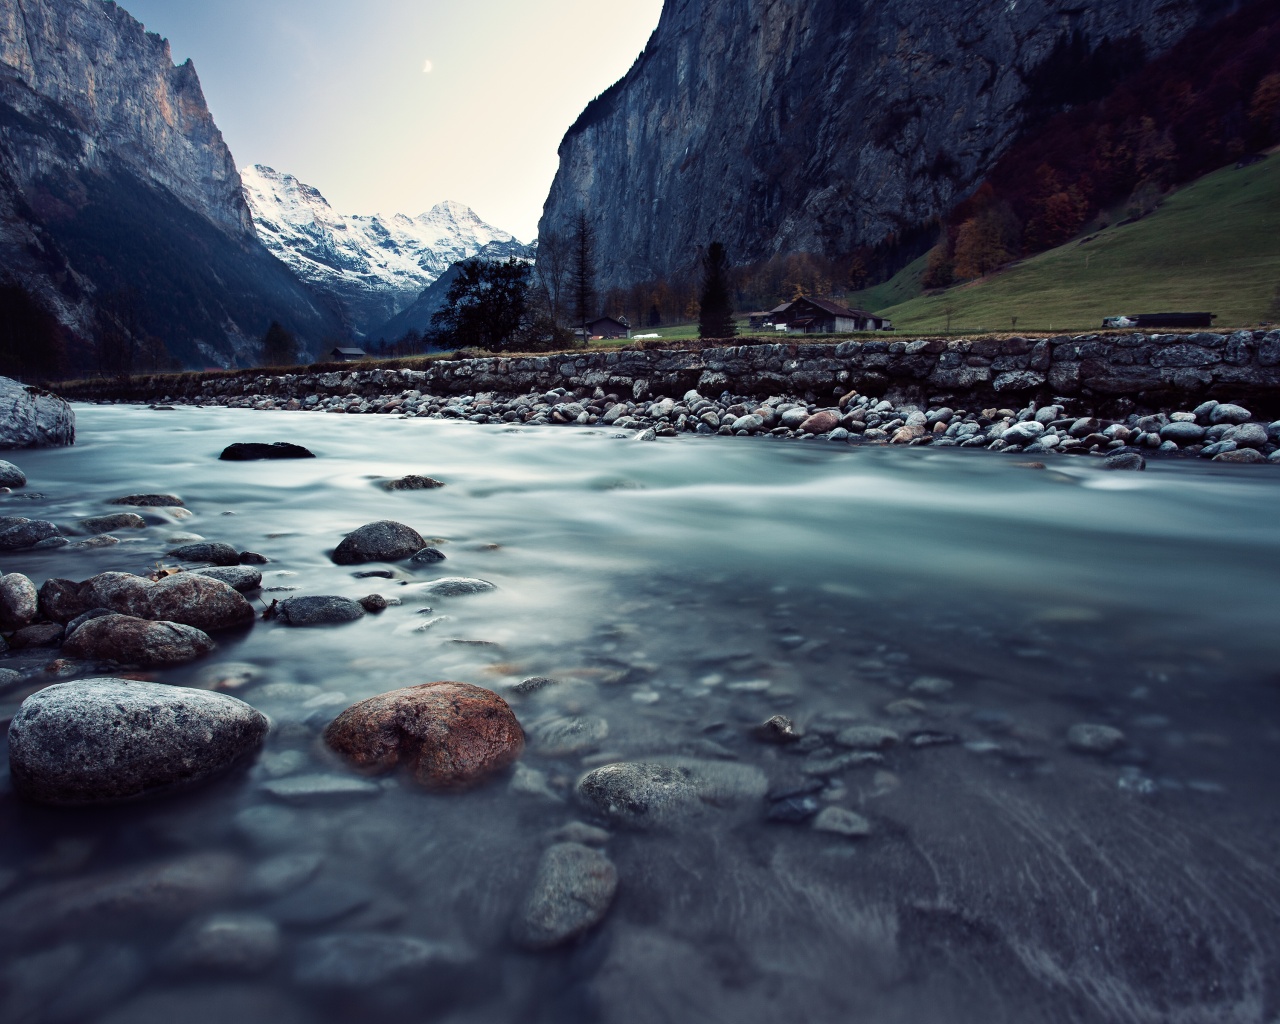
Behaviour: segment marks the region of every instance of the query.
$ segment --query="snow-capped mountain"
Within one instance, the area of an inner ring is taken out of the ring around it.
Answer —
[[[417,217],[402,215],[344,215],[336,212],[317,189],[267,166],[256,165],[241,172],[245,195],[259,236],[268,249],[312,287],[336,301],[353,329],[363,335],[387,321],[409,305],[453,264],[483,250],[494,256],[530,256],[530,250],[511,234],[485,223],[469,207],[448,200]]]

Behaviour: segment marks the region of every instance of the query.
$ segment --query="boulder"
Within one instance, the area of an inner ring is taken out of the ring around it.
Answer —
[[[144,667],[161,667],[186,663],[208,654],[216,647],[208,634],[192,626],[166,621],[155,621],[113,613],[86,620],[66,641],[63,647],[65,656],[93,661],[104,661]]]
[[[267,718],[244,702],[223,694],[168,685],[111,678],[96,678],[52,685],[25,699],[9,728],[10,766],[14,789],[27,799],[49,804],[78,805],[130,800],[195,785],[221,772],[259,747],[268,730]]]
[[[840,425],[840,414],[832,410],[823,410],[806,417],[799,425],[799,430],[815,434],[826,434]],[[786,421],[784,416],[784,425]]]
[[[241,593],[249,592],[261,588],[262,576],[260,571],[244,564],[236,566],[222,566],[191,570],[194,575],[203,576],[223,582]]]
[[[170,556],[184,561],[199,562],[208,562],[218,566],[234,566],[240,564],[240,552],[230,544],[219,542],[195,542],[180,546],[168,552]]]
[[[79,528],[95,534],[106,533],[123,529],[142,529],[146,527],[146,521],[136,513],[121,512],[102,516],[87,518],[76,524]]]
[[[407,491],[433,489],[445,486],[442,482],[431,477],[420,475],[410,475],[394,480],[384,481],[379,485],[386,491]]]
[[[43,623],[26,626],[18,630],[10,637],[9,644],[16,649],[55,646],[62,640],[64,633],[64,627],[54,623]]]
[[[401,523],[385,520],[365,525],[347,535],[332,554],[332,560],[338,565],[351,565],[377,561],[398,561],[409,558],[427,546],[426,542],[415,530]]]
[[[250,442],[238,442],[227,446],[219,456],[219,460],[232,461],[241,461],[315,458],[314,454],[305,447],[287,442],[264,443]]]
[[[494,692],[466,683],[442,681],[392,691],[357,703],[342,713],[324,732],[327,744],[361,768],[385,773],[404,762],[419,783],[431,789],[457,789],[471,786],[512,765],[524,750],[524,733],[508,704]]]
[[[166,494],[135,494],[110,500],[107,504],[139,507],[185,507],[182,499],[174,495]]]
[[[71,406],[64,400],[38,388],[22,384],[7,377],[0,377],[0,449],[72,445],[75,440],[75,418]]]
[[[19,629],[32,623],[38,615],[38,592],[30,579],[21,573],[11,573],[0,577],[0,627],[7,630]]]
[[[597,924],[605,917],[616,892],[618,880],[616,867],[603,852],[575,842],[556,843],[543,852],[533,884],[513,925],[513,937],[520,945],[533,950],[549,949],[571,940]]]
[[[268,918],[253,913],[220,913],[190,924],[169,945],[161,958],[167,967],[181,971],[211,971],[235,973],[257,973],[269,967],[279,955],[282,943],[278,925]]]
[[[0,551],[28,549],[52,538],[60,538],[61,531],[54,523],[50,522],[19,517],[0,517]]]
[[[1252,419],[1252,413],[1237,404],[1217,404],[1210,413],[1210,418],[1213,424],[1242,424],[1248,422]]]
[[[1162,427],[1159,432],[1161,439],[1167,441],[1171,440],[1181,446],[1201,443],[1205,439],[1206,429],[1194,422],[1184,421],[1173,421]]]
[[[278,612],[282,621],[291,626],[312,626],[338,624],[353,621],[364,616],[365,611],[361,604],[348,598],[337,596],[305,596],[287,599],[279,605]]]
[[[20,488],[25,486],[27,482],[26,474],[18,467],[8,461],[0,460],[0,487],[15,488]]]
[[[187,572],[171,575],[151,585],[148,593],[149,613],[144,617],[181,623],[208,632],[246,627],[253,623],[255,616],[253,607],[243,595],[228,583],[204,574]],[[100,602],[105,607],[111,606]]]

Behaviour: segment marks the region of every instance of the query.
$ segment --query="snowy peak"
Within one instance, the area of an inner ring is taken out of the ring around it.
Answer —
[[[513,235],[486,223],[467,206],[453,201],[443,202],[415,218],[402,214],[345,215],[337,213],[318,190],[291,175],[260,164],[242,171],[243,189],[260,237],[269,250],[315,288],[335,298],[354,328],[361,333],[381,324],[412,303],[420,293],[454,263],[496,243],[512,255],[525,255],[527,250]]]

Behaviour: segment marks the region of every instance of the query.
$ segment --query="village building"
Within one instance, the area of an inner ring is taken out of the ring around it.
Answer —
[[[605,316],[586,323],[586,330],[589,337],[593,339],[610,340],[631,339],[631,329],[625,320]]]
[[[894,330],[891,321],[864,310],[852,310],[830,300],[803,296],[770,310],[771,321],[776,328],[785,327],[788,333],[808,334],[823,333],[846,333],[868,331],[887,331]]]
[[[330,358],[334,361],[344,362],[345,361],[358,361],[366,358],[367,354],[363,349],[352,347],[336,347],[330,351]]]

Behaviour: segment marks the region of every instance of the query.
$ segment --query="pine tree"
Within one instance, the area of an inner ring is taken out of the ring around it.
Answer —
[[[728,257],[723,245],[717,241],[711,243],[703,260],[704,277],[699,310],[699,337],[703,339],[731,338],[737,334],[729,291],[728,273],[729,269]]]
[[[298,357],[298,345],[295,336],[277,321],[272,321],[262,340],[262,356],[263,366],[284,366],[296,364]]]

